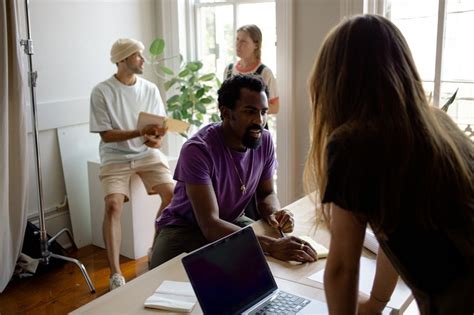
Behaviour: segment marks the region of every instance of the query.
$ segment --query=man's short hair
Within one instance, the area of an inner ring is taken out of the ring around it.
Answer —
[[[268,99],[268,89],[263,80],[262,76],[252,75],[237,75],[231,77],[223,82],[218,92],[218,104],[219,108],[223,106],[233,110],[235,107],[236,101],[240,99],[240,92],[242,88],[246,88],[246,89],[260,93],[264,91]]]

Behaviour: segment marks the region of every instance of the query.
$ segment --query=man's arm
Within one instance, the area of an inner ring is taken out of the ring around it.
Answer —
[[[259,184],[256,191],[257,201],[258,208],[263,218],[267,218],[268,217],[275,212],[280,209],[280,204],[273,187],[273,182],[270,178],[270,180],[262,180]]]
[[[106,143],[111,142],[117,142],[129,140],[137,137],[146,136],[151,137],[156,136],[161,138],[166,132],[168,128],[162,128],[157,125],[147,125],[141,130],[127,130],[113,129],[105,131],[100,132],[101,139]]]
[[[365,232],[366,222],[362,222],[351,212],[341,208],[332,202],[331,207],[331,220],[330,224],[331,234],[330,246],[324,276],[324,284],[329,313],[334,314],[356,314],[357,309],[358,295],[359,267]]]
[[[277,228],[286,233],[292,232],[294,227],[294,221],[292,213],[285,209],[280,209],[280,204],[275,192],[272,179],[268,180],[262,180],[259,184],[256,191],[258,208],[263,219],[272,227]],[[313,248],[308,244],[302,248],[301,244],[304,243],[301,239],[292,236],[275,239],[270,237],[258,235],[257,237],[264,251],[265,252],[278,259],[286,261],[290,260],[302,262],[312,262],[317,260],[317,254]]]
[[[223,220],[219,216],[219,210],[214,188],[209,184],[190,184],[186,183],[186,189],[187,195],[191,203],[197,221],[206,239],[211,242],[223,237],[231,233],[240,229],[238,226]]]
[[[205,237],[209,241],[213,241],[228,235],[240,229],[237,225],[230,223],[219,218],[219,210],[215,192],[212,185],[200,184],[186,184],[186,190],[188,198],[191,202],[196,219]],[[316,254],[313,249],[308,246],[301,250],[301,240],[293,236],[280,239],[276,239],[266,236],[256,235],[263,250],[276,258],[287,261],[291,260],[303,262],[310,262],[316,260]]]
[[[273,227],[281,229],[284,233],[292,233],[294,226],[294,221],[291,213],[287,210],[280,210],[280,204],[278,199],[274,190],[273,180],[262,180],[258,185],[256,194],[257,196],[257,203],[258,209],[263,219],[269,224]]]

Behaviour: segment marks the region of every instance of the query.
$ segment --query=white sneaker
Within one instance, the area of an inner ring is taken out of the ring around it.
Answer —
[[[126,284],[125,278],[121,275],[117,273],[116,273],[112,275],[113,276],[109,279],[109,283],[110,291],[122,286]]]

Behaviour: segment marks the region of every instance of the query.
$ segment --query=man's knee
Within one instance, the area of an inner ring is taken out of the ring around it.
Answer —
[[[168,183],[164,184],[161,184],[154,187],[153,190],[160,195],[160,197],[164,203],[169,203],[171,200],[173,196],[174,188],[174,184]]]
[[[152,269],[156,267],[177,256],[185,250],[179,245],[179,242],[173,237],[171,231],[165,231],[163,234],[161,230],[155,234],[155,239],[153,243],[151,258],[149,265],[149,268]]]
[[[156,233],[150,264],[150,269],[160,265],[184,252],[190,252],[208,243],[198,227],[192,226],[167,226],[161,228],[157,234]]]
[[[114,195],[110,195],[106,196],[105,201],[105,216],[111,217],[120,216],[123,208],[124,200],[124,196],[120,194],[112,194]]]

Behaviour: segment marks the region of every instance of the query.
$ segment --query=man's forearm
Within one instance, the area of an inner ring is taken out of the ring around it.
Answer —
[[[240,229],[240,227],[232,223],[219,219],[213,221],[203,222],[198,220],[199,225],[205,238],[210,242],[212,242],[228,235]]]
[[[100,134],[102,141],[107,142],[105,143],[111,142],[115,142],[126,141],[141,136],[141,134],[139,130],[127,130],[111,129],[113,130],[104,131],[100,133]]]
[[[275,193],[272,193],[262,198],[258,198],[257,202],[258,204],[258,208],[263,218],[266,218],[274,212],[279,210],[280,208],[280,204],[278,199]]]

